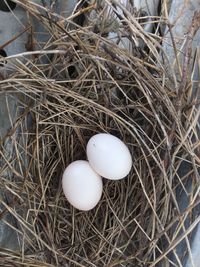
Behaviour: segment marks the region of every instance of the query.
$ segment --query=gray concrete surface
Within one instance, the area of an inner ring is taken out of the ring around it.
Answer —
[[[120,4],[127,8],[127,9],[131,14],[135,14],[137,18],[138,17],[146,17],[141,25],[144,29],[147,32],[151,32],[153,28],[153,23],[150,23],[153,21],[152,16],[157,16],[157,15],[159,0],[135,0],[131,1],[127,0],[119,0]],[[132,40],[131,43],[127,37],[121,37],[120,35],[125,34],[113,31],[109,33],[108,38],[112,40],[113,42],[118,43],[119,46],[124,49],[131,51],[135,48],[132,47]],[[119,24],[120,25],[121,24],[119,19],[115,14],[115,13],[112,8],[108,8],[107,14],[108,12]],[[123,16],[123,11],[118,6],[117,8],[117,12],[118,14]],[[143,44],[142,40],[137,40],[137,44],[134,45],[137,45],[142,46]],[[119,42],[119,38],[120,36],[120,40]],[[95,19],[95,14],[94,17]]]
[[[16,118],[16,101],[15,97],[12,97],[3,93],[4,94],[0,94],[0,139],[4,137],[12,126],[12,125]],[[10,225],[10,223],[15,227],[17,227],[17,224],[15,220],[10,213],[6,213],[2,220],[0,220],[0,249],[1,247],[13,250],[18,250],[20,245],[19,240],[19,238],[15,230],[14,232],[11,227],[7,224],[4,222],[7,221]],[[1,205],[1,200],[7,201],[7,197],[1,189],[0,192],[0,211],[4,211],[4,206]],[[9,173],[5,172],[4,173],[0,172],[2,176],[6,177],[11,180]],[[1,157],[0,160],[0,167],[1,167],[3,163]]]

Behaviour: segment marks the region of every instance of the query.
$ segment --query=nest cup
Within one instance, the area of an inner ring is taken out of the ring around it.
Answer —
[[[166,71],[167,57],[159,41],[165,36],[158,29],[168,28],[166,21],[161,19],[165,6],[160,9],[159,17],[150,20],[153,26],[153,34],[146,32],[145,27],[140,24],[138,13],[129,12],[132,7],[116,1],[96,1],[84,5],[79,2],[70,17],[60,15],[54,4],[50,6],[32,1],[13,1],[32,18],[27,27],[27,39],[32,38],[32,48],[17,55],[9,55],[6,59],[13,72],[2,73],[0,92],[5,98],[9,124],[7,132],[1,135],[0,164],[1,206],[0,221],[15,233],[17,246],[11,249],[0,247],[0,265],[7,266],[80,266],[152,266],[166,266],[173,263],[183,266],[191,254],[191,243],[193,230],[199,221],[198,211],[199,197],[198,193],[199,151],[198,137],[199,131],[198,119],[199,107],[196,103],[198,95],[193,93],[193,71],[188,67],[188,75],[184,78],[184,72],[177,73],[177,68],[171,69],[172,73]],[[133,168],[126,179],[116,181],[104,180],[103,195],[97,206],[88,213],[74,209],[67,201],[62,190],[62,174],[67,165],[75,160],[86,159],[86,145],[91,136],[100,132],[106,132],[116,136],[126,143],[133,157]],[[43,36],[48,40],[43,43],[36,37],[42,32],[35,32],[34,20],[41,24]],[[8,98],[14,98],[16,109],[12,110]],[[182,208],[178,199],[184,198],[186,205]],[[109,32],[115,32],[114,40],[110,37]],[[180,253],[181,248],[185,248],[185,254]],[[185,58],[180,68],[185,67],[184,62]],[[84,15],[81,20],[80,26],[80,14]]]

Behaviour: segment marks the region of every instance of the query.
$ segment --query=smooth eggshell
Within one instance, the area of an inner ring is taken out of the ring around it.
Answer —
[[[62,183],[64,193],[67,199],[70,203],[72,205],[77,209],[85,211],[90,210],[96,206],[99,201],[101,197],[103,188],[102,184],[102,180],[101,176],[96,173],[91,167],[87,161],[82,160],[78,160],[71,163],[65,170],[63,174]]]
[[[118,138],[110,134],[102,133],[95,135],[91,137],[87,145],[87,154],[88,160],[93,169],[101,176],[111,180],[118,180],[123,178],[128,175],[131,169],[132,165],[132,158],[129,150],[127,146]]]

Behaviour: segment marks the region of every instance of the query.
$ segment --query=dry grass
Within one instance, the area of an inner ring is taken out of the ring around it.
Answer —
[[[85,27],[76,26],[71,19],[67,20],[43,7],[44,14],[30,1],[15,1],[25,7],[29,13],[42,21],[50,36],[49,42],[38,52],[29,52],[8,58],[8,62],[17,71],[0,81],[0,91],[18,96],[18,119],[14,121],[12,129],[1,141],[1,149],[2,167],[0,173],[0,185],[8,200],[1,201],[4,209],[0,215],[1,220],[6,221],[6,214],[11,213],[17,221],[16,230],[19,236],[21,251],[15,252],[0,248],[0,266],[89,266],[107,267],[122,266],[169,266],[182,266],[182,260],[175,249],[184,238],[187,244],[185,253],[190,253],[189,235],[199,221],[199,217],[194,218],[193,211],[199,203],[199,129],[198,120],[200,113],[197,94],[192,93],[193,76],[182,71],[179,79],[174,72],[171,80],[160,57],[162,37],[157,30],[155,34],[146,34],[136,18],[127,12],[124,13],[124,25],[117,29],[118,33],[133,37],[130,41],[133,47],[133,53],[115,44],[103,34],[94,33],[93,21],[88,20]],[[134,164],[131,173],[126,179],[119,181],[109,181],[104,179],[104,190],[100,203],[91,212],[82,212],[74,209],[65,199],[61,186],[62,172],[71,161],[78,159],[84,159],[86,143],[91,136],[99,132],[109,132],[119,137],[128,145],[133,157]],[[187,209],[181,212],[177,194],[186,190],[187,181],[192,181],[192,188]],[[139,49],[133,41],[144,42],[145,50]],[[163,17],[159,17],[157,27],[167,20]],[[188,229],[184,223],[189,219],[191,224]],[[192,62],[185,62],[187,71]],[[198,52],[194,62],[200,62]],[[100,9],[98,13],[101,18],[104,11]],[[85,9],[89,14],[90,8]]]

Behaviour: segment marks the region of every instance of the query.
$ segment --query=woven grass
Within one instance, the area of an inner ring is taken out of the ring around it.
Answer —
[[[170,76],[166,69],[167,56],[162,49],[162,36],[158,28],[168,27],[166,4],[162,5],[160,17],[155,17],[154,34],[146,33],[140,23],[139,18],[124,10],[122,15],[123,23],[113,24],[120,40],[125,35],[133,49],[128,50],[109,39],[106,32],[108,23],[113,21],[105,11],[94,3],[81,11],[86,14],[87,19],[83,27],[75,24],[74,19],[80,13],[79,9],[69,19],[64,18],[44,7],[39,7],[30,1],[15,1],[26,9],[32,16],[41,21],[50,36],[49,40],[42,49],[8,57],[7,62],[15,71],[0,80],[0,92],[18,97],[17,110],[18,118],[13,122],[13,126],[8,133],[1,141],[1,151],[2,167],[0,173],[0,185],[7,198],[2,200],[3,210],[0,215],[1,220],[6,223],[5,215],[9,213],[15,218],[16,224],[12,226],[18,232],[20,244],[20,252],[14,252],[0,247],[0,266],[52,266],[96,266],[100,267],[129,266],[182,266],[182,260],[177,253],[177,246],[185,239],[186,249],[182,255],[192,254],[189,242],[190,234],[200,220],[200,217],[194,218],[193,211],[199,203],[199,129],[198,120],[200,112],[198,100],[198,93],[194,92],[192,61],[184,58],[179,74],[172,67]],[[77,159],[86,159],[85,147],[90,137],[98,132],[106,132],[116,135],[128,145],[133,158],[133,167],[127,178],[119,181],[110,181],[103,178],[103,194],[101,200],[93,210],[86,212],[76,210],[69,204],[64,196],[61,186],[62,173],[68,164]],[[188,206],[182,213],[179,206],[177,192],[187,191],[186,185],[191,180],[192,188]],[[117,11],[124,7],[111,5],[111,1],[106,1],[111,10]],[[96,20],[90,20],[90,13],[96,7]],[[184,224],[189,217],[190,227],[186,229]],[[93,25],[100,27],[95,33]],[[199,63],[198,52],[194,60]],[[142,49],[136,44],[142,44]]]

